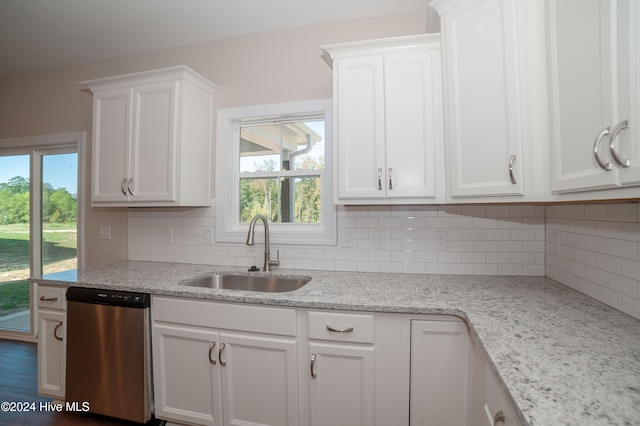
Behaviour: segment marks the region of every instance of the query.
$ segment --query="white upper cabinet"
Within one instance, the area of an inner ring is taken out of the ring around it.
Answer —
[[[538,122],[546,104],[545,86],[539,77],[544,75],[544,44],[536,45],[536,35],[543,39],[542,7],[538,13],[536,2],[493,0],[435,0],[429,5],[437,10],[441,18],[444,89],[445,133],[447,161],[447,201],[452,202],[530,201],[538,200],[548,180],[547,162],[545,156],[548,152],[547,138]]]
[[[211,172],[210,164],[213,110],[212,102],[215,85],[185,66],[180,66],[163,69],[83,82],[94,94],[92,185],[92,206],[208,206],[210,202],[210,190]]]
[[[440,35],[420,35],[327,46],[322,48],[325,58],[333,68],[334,82],[334,137],[335,187],[334,196],[336,204],[384,204],[410,202],[415,204],[441,202],[443,198],[442,109],[440,51]]]
[[[640,135],[638,129],[640,114],[638,104],[639,95],[640,49],[638,26],[640,19],[640,6],[637,1],[623,0],[547,0],[547,39],[549,56],[550,112],[552,151],[552,191],[562,193],[620,187],[640,184]],[[595,198],[634,197],[634,192],[599,192]],[[583,194],[582,198],[591,198],[592,194]]]

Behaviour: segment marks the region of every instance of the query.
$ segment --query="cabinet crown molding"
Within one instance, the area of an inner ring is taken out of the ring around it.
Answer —
[[[180,80],[186,81],[207,92],[212,94],[219,87],[186,65],[179,65],[170,67],[133,73],[103,78],[88,80],[77,83],[87,87],[94,93],[98,91],[116,89],[144,84],[157,83]]]
[[[351,58],[360,56],[381,55],[392,52],[418,50],[422,49],[433,50],[440,48],[440,33],[432,33],[397,37],[382,39],[359,41],[321,46],[322,53],[322,57],[329,66],[333,69],[333,61],[347,57]]]

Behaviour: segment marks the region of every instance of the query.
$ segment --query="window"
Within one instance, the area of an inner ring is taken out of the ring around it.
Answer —
[[[245,242],[249,222],[257,213],[266,216],[270,222],[271,242],[290,244],[336,244],[336,212],[332,203],[331,154],[331,100],[321,100],[219,110],[218,115],[216,178],[217,218],[217,241]]]

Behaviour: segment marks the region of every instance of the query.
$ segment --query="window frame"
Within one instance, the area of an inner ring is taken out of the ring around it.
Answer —
[[[270,242],[277,244],[298,244],[337,245],[337,211],[333,201],[332,145],[333,133],[332,99],[325,99],[222,109],[217,111],[216,150],[216,169],[215,173],[216,183],[216,242],[246,242],[248,223],[239,222],[239,144],[235,143],[236,133],[239,124],[273,117],[278,120],[286,119],[303,119],[305,114],[317,113],[324,115],[325,131],[324,137],[325,151],[325,168],[311,171],[302,170],[287,172],[254,173],[256,178],[286,175],[290,176],[319,175],[321,180],[321,224],[269,223],[270,231]],[[233,185],[229,185],[228,176],[232,176]]]

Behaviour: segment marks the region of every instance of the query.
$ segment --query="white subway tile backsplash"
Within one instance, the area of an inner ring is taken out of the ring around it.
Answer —
[[[621,310],[626,313],[636,318],[640,318],[640,300],[628,297],[623,296],[622,305]]]
[[[626,259],[621,259],[621,273],[622,275],[633,279],[640,280],[640,262],[635,261]]]
[[[617,292],[628,296],[632,298],[638,299],[638,281],[633,279],[614,274],[609,274],[608,278],[609,288]]]
[[[516,205],[337,206],[339,246],[272,246],[272,252],[279,248],[282,268],[403,273],[499,275],[545,275],[630,314],[640,318],[640,208],[635,203],[608,204]],[[262,265],[263,248],[261,240],[252,248],[240,243],[204,243],[204,229],[211,230],[215,236],[215,199],[210,208],[166,208],[128,209],[129,259],[241,266]],[[172,242],[165,242],[165,229],[172,226]],[[445,242],[436,240],[446,235]],[[349,246],[341,245],[348,240]]]
[[[638,244],[635,242],[623,240],[615,239],[608,239],[608,254],[618,257],[634,260],[638,259]]]
[[[607,220],[614,220],[620,222],[638,222],[638,205],[629,203],[623,203],[621,204],[610,204],[606,205],[607,209]]]
[[[337,207],[339,234],[348,233],[351,247],[303,246],[272,247],[272,251],[281,249],[281,266],[300,269],[344,270],[380,272],[482,274],[532,273],[536,275],[545,275],[540,260],[544,258],[544,207],[529,205],[465,205],[403,206],[341,206]],[[254,247],[248,247],[243,244],[223,243],[204,244],[204,228],[215,231],[215,199],[210,208],[182,209],[169,208],[129,209],[129,259],[217,263],[230,266],[262,264],[261,241]],[[172,227],[173,238],[171,243],[164,241],[164,229],[167,225]],[[445,241],[436,244],[436,236],[441,237],[444,230]]]
[[[612,203],[559,206],[547,206],[546,211],[547,244],[546,263],[546,275],[637,318],[640,318],[640,236],[639,203]],[[560,246],[557,254],[551,253],[554,246],[552,232],[559,233]],[[580,218],[584,209],[584,219]]]
[[[510,216],[511,212],[509,205],[489,205],[485,207],[486,211],[486,217],[495,218],[502,217],[506,217]]]
[[[608,215],[607,214],[607,204],[595,204],[593,205],[589,205],[585,206],[585,218],[593,220],[607,220]]]

